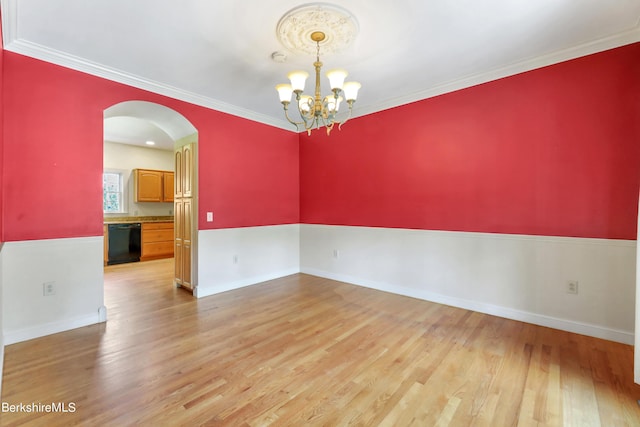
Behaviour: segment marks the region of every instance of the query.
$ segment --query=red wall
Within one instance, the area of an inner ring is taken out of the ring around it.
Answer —
[[[200,229],[291,223],[295,222],[550,235],[635,239],[639,182],[640,138],[640,44],[634,44],[356,119],[328,139],[317,131],[310,138],[77,72],[8,52],[2,54],[4,124],[0,197],[0,241],[101,235],[102,114],[105,109],[124,100],[143,100],[160,103],[181,113],[199,130]],[[216,222],[205,223],[205,211],[214,211]]]
[[[2,194],[4,201],[2,241],[10,241],[102,235],[103,218],[101,180],[103,156],[103,111],[112,105],[129,100],[141,100],[159,103],[175,110],[187,118],[199,130],[199,229],[250,226],[299,222],[298,135],[293,133],[137,89],[9,52],[4,52],[4,152]],[[205,211],[214,211],[216,221],[212,223],[205,223]]]
[[[4,241],[3,234],[3,175],[4,167],[2,167],[3,163],[3,142],[4,138],[3,125],[3,109],[4,105],[3,98],[4,91],[3,90],[3,84],[4,80],[3,75],[3,62],[4,52],[2,34],[1,13],[0,16],[0,244]]]
[[[346,225],[626,239],[636,239],[637,201],[640,177],[640,43],[551,66],[352,120],[340,131],[335,130],[328,139],[321,131],[301,136],[301,222]],[[367,97],[364,86],[359,96]]]

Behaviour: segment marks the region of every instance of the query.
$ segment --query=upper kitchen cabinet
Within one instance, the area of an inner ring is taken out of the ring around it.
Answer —
[[[175,150],[174,154],[175,182],[175,198],[189,197],[193,196],[194,163],[194,151],[193,144],[188,144]]]
[[[174,172],[163,171],[163,202],[174,202]]]
[[[183,197],[191,197],[193,196],[194,162],[193,144],[189,144],[182,147],[182,156],[183,166],[182,185],[183,189],[182,194]]]
[[[173,202],[174,173],[169,171],[165,171],[141,169],[134,169],[133,173],[134,177],[134,202]]]

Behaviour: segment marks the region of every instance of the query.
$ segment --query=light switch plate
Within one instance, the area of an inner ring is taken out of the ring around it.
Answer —
[[[213,212],[207,212],[207,222],[213,222]]]

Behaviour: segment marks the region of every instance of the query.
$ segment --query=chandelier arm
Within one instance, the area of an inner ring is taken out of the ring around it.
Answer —
[[[303,122],[298,122],[304,125],[305,130],[308,130],[312,128],[314,123],[314,110],[313,112],[314,105],[311,99],[308,100],[309,111],[305,113],[300,106],[300,101],[302,97],[302,91],[296,91],[296,103],[298,107],[298,112]]]
[[[318,116],[316,120],[317,124],[316,129],[318,129],[322,126],[324,126],[327,132],[327,135],[329,135],[335,123],[336,122],[332,120],[327,118],[326,114],[322,114]],[[323,109],[323,113],[327,112]]]
[[[285,114],[285,118],[292,124],[296,126],[296,130],[299,130],[299,126],[302,125],[304,125],[304,122],[297,122],[291,119],[288,113],[288,102],[283,102],[284,110]]]
[[[350,100],[346,102],[348,102],[349,108],[347,117],[341,122],[339,123],[338,128],[340,131],[343,124],[344,125],[351,117],[352,113],[353,103],[356,101],[352,100]]]
[[[299,113],[303,121],[303,122],[300,123],[303,124],[306,131],[307,130],[312,129],[315,121],[313,116],[311,115],[307,115],[301,110],[299,110]]]
[[[321,105],[321,114],[324,120],[329,119],[330,119],[331,115],[328,106],[329,105],[326,99],[323,99]]]
[[[335,121],[332,121],[329,125],[325,124],[326,132],[327,132],[327,136],[329,136],[335,124]]]

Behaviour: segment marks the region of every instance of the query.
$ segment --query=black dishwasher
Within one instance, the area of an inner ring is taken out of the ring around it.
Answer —
[[[122,224],[108,224],[108,265],[140,261],[141,251],[141,223],[126,223]]]

